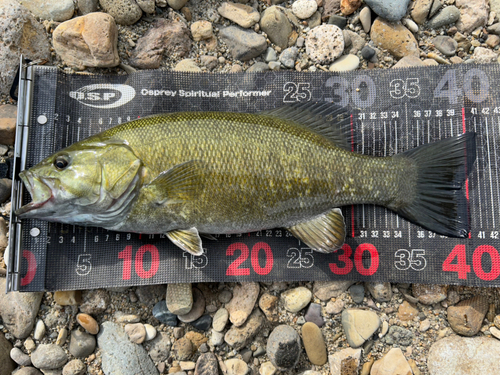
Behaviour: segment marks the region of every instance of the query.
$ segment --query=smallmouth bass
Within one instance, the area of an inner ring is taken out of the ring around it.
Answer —
[[[375,157],[353,153],[344,131],[350,120],[344,108],[325,103],[309,103],[284,107],[255,114],[222,112],[180,112],[152,116],[125,123],[85,139],[57,152],[19,175],[33,200],[14,212],[19,218],[36,218],[57,222],[88,226],[98,226],[117,231],[166,234],[170,240],[182,249],[196,255],[203,252],[200,234],[244,233],[280,227],[285,228],[315,251],[329,253],[341,247],[345,238],[345,226],[340,206],[367,203],[384,206],[413,222],[437,233],[464,238],[468,232],[467,211],[462,202],[467,157],[472,163],[475,156],[475,134],[468,133],[429,144],[389,157]],[[327,119],[337,119],[331,123]]]

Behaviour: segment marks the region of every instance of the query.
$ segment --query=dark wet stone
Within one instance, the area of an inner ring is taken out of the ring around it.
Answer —
[[[217,359],[213,353],[209,352],[207,353],[203,353],[197,360],[195,369],[194,374],[197,375],[219,375],[218,368],[218,364]]]
[[[372,48],[368,46],[365,46],[361,51],[362,56],[365,60],[369,60],[375,55],[376,51]]]
[[[155,305],[152,312],[153,316],[162,323],[166,324],[173,327],[177,326],[178,322],[177,316],[176,315],[171,313],[167,308],[165,300],[162,300]]]
[[[323,318],[321,314],[321,305],[320,305],[316,303],[311,303],[308,308],[306,313],[304,317],[307,322],[311,322],[315,323],[318,327],[322,327],[325,323]]]
[[[331,15],[328,20],[328,24],[332,24],[337,26],[341,29],[343,29],[346,27],[347,23],[347,18],[337,15]]]
[[[202,316],[196,320],[190,323],[193,327],[199,330],[206,331],[211,327],[212,321],[212,317],[209,315],[204,315]]]
[[[349,292],[354,302],[359,304],[363,302],[365,290],[364,292],[364,286],[361,284],[356,284],[358,285],[354,285],[349,288]]]

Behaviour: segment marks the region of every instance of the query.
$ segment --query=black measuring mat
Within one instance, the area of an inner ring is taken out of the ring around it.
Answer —
[[[363,71],[346,73],[306,72],[281,72],[221,74],[144,71],[125,76],[69,75],[50,67],[32,67],[33,90],[24,162],[27,169],[59,149],[120,123],[157,113],[179,111],[221,111],[254,112],[276,108],[288,103],[327,101],[354,108],[351,116],[354,151],[365,155],[386,156],[398,154],[422,145],[470,131],[476,133],[477,161],[472,167],[464,190],[466,197],[462,204],[467,205],[471,230],[468,239],[448,238],[412,224],[385,208],[363,205],[342,208],[346,221],[347,239],[343,248],[332,255],[313,252],[284,229],[265,230],[257,233],[215,236],[217,240],[204,239],[205,254],[197,257],[181,251],[163,235],[140,235],[31,220],[21,221],[18,245],[11,249],[11,255],[20,260],[19,289],[25,291],[79,289],[179,282],[317,280],[351,279],[355,280],[500,286],[500,217],[499,213],[500,185],[499,177],[500,139],[499,64]]]

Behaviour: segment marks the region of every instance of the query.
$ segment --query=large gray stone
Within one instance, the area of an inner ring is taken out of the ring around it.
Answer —
[[[376,14],[385,19],[392,22],[399,21],[406,13],[410,0],[365,0],[365,2]]]
[[[27,9],[23,7],[15,0],[0,0],[0,33],[2,42],[0,44],[0,94],[8,94],[18,68],[20,55],[32,60],[45,59],[50,61],[51,57],[50,52],[50,46],[45,29],[31,14]]]
[[[149,374],[153,375],[158,374],[158,370],[147,353],[143,346],[130,342],[127,335],[122,327],[118,324],[110,322],[104,322],[97,337],[99,347],[101,351],[102,359],[102,368],[105,374]]]
[[[56,21],[58,22],[65,21],[69,19],[73,16],[74,10],[74,5],[73,0],[60,0],[56,1],[50,0],[20,0],[19,3],[31,11],[34,15],[43,19]]]
[[[37,349],[32,353],[31,358],[34,367],[44,370],[48,370],[55,369],[59,368],[63,366],[67,363],[68,359],[67,355],[61,347],[55,344],[42,344],[37,347]]]
[[[26,338],[30,333],[33,328],[40,305],[43,293],[28,293],[10,292],[9,294],[5,294],[6,284],[5,278],[0,278],[0,315],[2,318],[4,324],[10,332],[17,338]]]
[[[220,38],[226,43],[234,59],[246,61],[258,56],[264,52],[267,48],[267,43],[265,37],[250,30],[246,30],[236,26],[230,26],[222,29],[219,33]]]

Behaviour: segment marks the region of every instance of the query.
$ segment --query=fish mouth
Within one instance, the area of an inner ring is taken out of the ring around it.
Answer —
[[[22,171],[19,175],[33,201],[21,207],[15,211],[15,215],[22,219],[28,218],[41,217],[37,214],[41,214],[40,209],[44,207],[53,197],[52,190],[48,185],[39,178],[35,176],[29,171]]]

